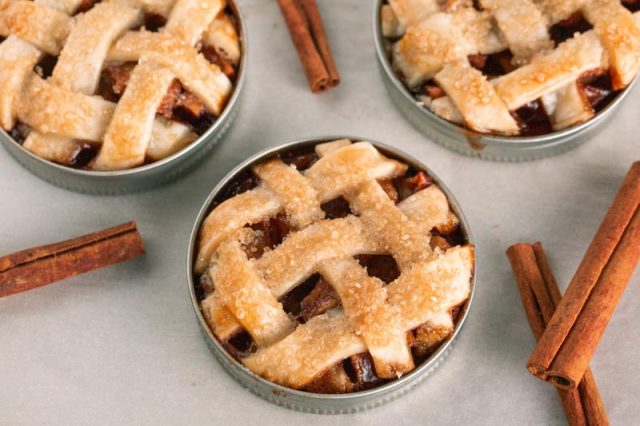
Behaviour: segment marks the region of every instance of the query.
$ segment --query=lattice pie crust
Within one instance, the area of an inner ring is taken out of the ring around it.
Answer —
[[[229,15],[225,13],[226,0],[104,0],[93,5],[96,0],[0,0],[0,36],[7,38],[0,44],[0,123],[3,129],[10,132],[19,122],[30,130],[23,145],[27,150],[48,160],[67,165],[72,164],[83,144],[90,144],[99,152],[88,168],[99,170],[127,169],[164,158],[178,151],[198,137],[190,124],[171,115],[169,119],[156,114],[163,99],[173,93],[173,102],[180,96],[189,98],[195,104],[201,103],[209,114],[216,117],[221,113],[234,85],[219,66],[208,61],[200,51],[204,45],[215,49],[226,62],[237,65],[240,58],[238,35]],[[116,102],[97,95],[103,70],[125,63],[135,64],[126,83],[126,88]],[[37,64],[47,56],[58,57],[50,77],[46,78]],[[157,31],[147,30],[144,25],[149,17],[167,23]]]
[[[631,83],[640,69],[640,13],[633,13],[622,5],[620,0],[479,0],[475,4],[470,0],[388,0],[381,12],[382,31],[385,37],[394,40],[391,55],[392,63],[412,91],[427,82],[441,89],[420,95],[419,100],[441,117],[479,132],[512,135],[521,134],[523,125],[513,113],[535,101],[541,102],[553,130],[560,130],[591,119],[596,112],[582,83],[585,76],[608,73],[612,91],[622,90]],[[489,79],[470,58],[484,58],[508,50],[512,56],[511,62],[502,75]],[[556,44],[550,35],[555,25],[562,24],[568,29],[576,19],[593,28]],[[624,2],[637,6],[633,0]]]
[[[208,274],[215,289],[201,301],[202,312],[216,337],[224,343],[242,330],[248,332],[257,345],[257,351],[241,361],[246,367],[268,380],[293,388],[304,388],[321,374],[352,355],[369,351],[378,377],[393,379],[414,369],[415,365],[407,340],[407,332],[431,321],[453,327],[450,310],[468,300],[474,264],[473,246],[466,244],[444,250],[431,248],[430,233],[436,226],[458,224],[444,193],[434,184],[395,204],[377,182],[404,175],[408,165],[384,156],[368,143],[342,140],[315,146],[320,160],[303,172],[277,158],[252,167],[259,180],[257,187],[226,200],[213,209],[201,227],[197,258],[194,269],[197,274]],[[342,306],[300,324],[284,311],[280,299],[314,273],[319,273],[338,294]],[[245,225],[261,222],[279,214],[285,214],[295,229],[282,243],[255,259],[249,259],[243,247],[251,244],[255,231]],[[400,270],[400,276],[388,285],[368,273],[353,257],[360,254],[392,254]],[[326,219],[321,204],[343,196],[354,213],[334,220]]]

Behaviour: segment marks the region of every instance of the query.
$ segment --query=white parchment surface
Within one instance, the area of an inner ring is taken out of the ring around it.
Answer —
[[[250,40],[249,76],[238,118],[226,138],[201,165],[175,184],[140,194],[106,197],[77,194],[49,185],[22,168],[6,151],[0,150],[0,254],[83,234],[130,220],[136,220],[147,245],[148,254],[142,258],[0,300],[0,424],[259,424],[265,426],[330,424],[334,425],[509,424],[521,425],[566,424],[556,391],[528,374],[524,366],[534,343],[504,251],[509,243],[542,240],[563,291],[579,263],[632,161],[640,159],[640,89],[634,92],[601,134],[575,151],[538,162],[519,164],[485,162],[457,155],[429,141],[404,120],[387,97],[375,61],[372,30],[373,1],[358,0],[318,0],[342,78],[340,87],[318,96],[311,93],[277,5],[274,0],[241,0]],[[464,329],[446,362],[420,386],[397,401],[365,413],[330,417],[297,413],[272,405],[251,394],[229,377],[210,353],[198,329],[186,286],[186,247],[196,213],[215,184],[240,161],[259,150],[297,139],[330,134],[362,135],[396,146],[428,164],[454,192],[468,218],[477,243],[478,273],[476,297]],[[591,364],[612,424],[640,424],[640,273],[636,273],[623,297]]]

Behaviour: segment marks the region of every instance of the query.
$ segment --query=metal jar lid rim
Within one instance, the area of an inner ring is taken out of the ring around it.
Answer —
[[[321,394],[292,389],[269,381],[255,374],[233,358],[222,346],[212,333],[202,314],[195,290],[193,263],[197,250],[196,245],[201,225],[211,209],[212,203],[221,190],[241,172],[257,162],[273,157],[279,153],[303,146],[311,146],[326,142],[345,138],[355,141],[367,141],[382,151],[426,172],[446,195],[452,209],[459,219],[464,234],[468,243],[473,245],[473,241],[468,222],[456,199],[435,173],[429,168],[411,156],[388,145],[365,138],[340,135],[299,140],[264,150],[248,158],[227,174],[214,188],[205,201],[198,214],[191,233],[187,255],[187,281],[192,302],[199,323],[212,349],[228,363],[234,366],[236,371],[231,375],[251,390],[264,397],[247,383],[252,380],[271,389],[274,394],[297,396],[307,401],[347,401],[370,398],[379,396],[381,398],[413,382],[422,375],[428,372],[439,363],[441,355],[447,351],[465,322],[473,298],[478,267],[474,265],[470,295],[465,303],[465,307],[451,337],[441,345],[431,356],[412,371],[400,378],[372,389],[344,394]],[[292,407],[304,410],[306,407]]]

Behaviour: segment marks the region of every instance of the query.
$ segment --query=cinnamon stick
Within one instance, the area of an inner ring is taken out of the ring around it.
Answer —
[[[308,20],[308,24],[319,52],[323,60],[329,76],[329,86],[332,87],[336,86],[340,82],[340,77],[333,57],[331,53],[323,22],[317,6],[316,0],[299,0],[301,6]]]
[[[542,335],[548,322],[561,298],[557,284],[549,265],[541,244],[537,243],[533,245],[521,243],[510,247],[507,251],[507,255],[511,263],[519,290],[526,315],[536,339]],[[569,390],[557,389],[569,424],[573,426],[582,425],[592,426],[597,425],[609,425],[601,398],[591,371],[588,368],[578,388]]]
[[[337,85],[340,79],[334,60],[331,54],[328,41],[322,20],[315,0],[277,0],[288,27],[294,44],[296,48],[312,91],[317,94]]]
[[[584,374],[620,298],[640,258],[640,162],[636,162],[632,166],[569,286],[530,358],[527,366],[530,372],[540,378],[548,381],[560,388],[567,389],[575,388]]]
[[[605,409],[595,382],[595,379],[590,368],[587,368],[578,388],[584,410],[588,419],[591,419],[589,425],[601,425],[608,424]],[[549,264],[543,248],[541,242],[537,242],[533,245],[533,249],[544,280],[548,285],[548,289],[554,309],[554,313],[561,300],[561,294],[558,286]],[[551,318],[545,318],[545,324],[549,322]],[[565,391],[558,389],[560,393]]]
[[[0,258],[0,298],[46,285],[65,278],[127,260],[141,255],[145,252],[143,242],[134,222],[130,222],[121,225],[65,241],[21,251]]]

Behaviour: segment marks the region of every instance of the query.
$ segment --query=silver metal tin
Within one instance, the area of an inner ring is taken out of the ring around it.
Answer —
[[[16,159],[26,168],[39,177],[55,185],[74,191],[102,195],[121,194],[149,189],[175,180],[197,164],[225,134],[236,116],[242,91],[245,83],[248,54],[247,34],[243,19],[235,1],[228,1],[237,18],[242,54],[234,90],[222,113],[208,130],[192,143],[178,152],[162,160],[143,166],[121,171],[90,171],[71,168],[48,161],[33,154],[14,141],[5,131],[0,128],[0,141],[11,154]]]
[[[380,12],[385,0],[375,0],[373,23],[375,50],[384,84],[393,102],[409,122],[430,139],[456,152],[473,157],[496,161],[529,161],[559,154],[574,148],[591,138],[596,134],[628,95],[637,80],[624,90],[608,105],[589,121],[563,130],[540,136],[530,137],[502,137],[478,133],[454,124],[438,116],[427,108],[421,106],[396,76],[386,53],[381,27]]]
[[[382,405],[408,392],[433,372],[445,359],[452,347],[467,317],[474,293],[477,268],[473,275],[470,296],[464,306],[452,337],[441,345],[435,353],[413,371],[399,379],[374,389],[348,394],[320,394],[295,390],[275,384],[255,374],[234,359],[222,346],[209,328],[202,314],[196,294],[193,267],[197,250],[197,243],[200,227],[211,210],[215,198],[223,189],[239,175],[249,170],[251,165],[261,162],[290,150],[314,146],[320,143],[346,138],[353,141],[364,140],[371,142],[374,146],[387,156],[398,159],[428,174],[447,196],[453,212],[458,216],[463,234],[468,242],[472,244],[472,238],[467,221],[459,205],[449,190],[431,170],[419,161],[396,149],[384,144],[366,139],[341,135],[296,141],[263,151],[247,159],[235,168],[217,184],[206,200],[199,212],[191,233],[187,256],[187,277],[188,289],[198,322],[207,344],[214,355],[230,375],[251,392],[275,404],[294,410],[319,414],[338,414],[359,412]]]

